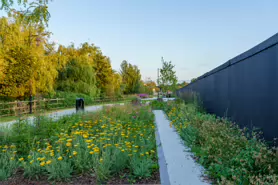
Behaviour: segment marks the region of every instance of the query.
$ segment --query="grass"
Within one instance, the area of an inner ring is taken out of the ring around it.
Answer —
[[[66,110],[71,109],[70,107],[66,107],[61,109],[45,110],[41,111],[37,113],[31,114],[26,114],[20,119],[25,119],[32,116],[37,116],[38,114],[41,115],[45,115],[53,112]],[[118,101],[101,102],[94,102],[89,105],[86,104],[85,106],[101,105],[112,104],[110,103],[114,104],[125,103],[130,101],[130,98],[127,98],[129,99]],[[14,121],[19,119],[19,117],[15,116],[9,116],[5,117],[0,117],[0,124],[5,122]]]
[[[55,122],[49,118],[40,116],[32,126],[26,120],[13,125],[11,129],[0,131],[0,180],[5,180],[13,175],[18,168],[23,169],[25,178],[37,179],[39,180],[47,177],[49,181],[66,181],[71,179],[75,175],[89,174],[99,182],[104,183],[112,177],[120,174],[123,172],[128,173],[128,177],[133,183],[140,179],[150,178],[154,172],[158,170],[156,150],[154,118],[149,106],[139,106],[125,105],[127,106],[107,107],[101,111],[87,114],[79,114],[65,117]]]
[[[236,184],[245,185],[258,185],[262,184],[267,185],[271,185],[278,184],[278,152],[277,148],[268,146],[264,140],[260,139],[260,133],[253,132],[249,131],[245,128],[241,129],[235,124],[223,118],[219,118],[213,115],[203,112],[197,104],[189,103],[185,104],[180,100],[178,102],[170,103],[153,102],[152,104],[153,108],[159,108],[164,110],[167,114],[171,122],[170,126],[174,126],[187,146],[189,146],[194,154],[198,162],[206,168],[206,172],[215,182],[215,184],[232,185]]]
[[[6,122],[13,121],[18,119],[18,117],[14,116],[8,116],[6,117],[0,117],[0,124],[2,122]]]

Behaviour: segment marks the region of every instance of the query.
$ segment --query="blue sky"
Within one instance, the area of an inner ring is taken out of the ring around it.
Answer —
[[[98,46],[102,49],[103,53],[111,58],[113,68],[119,71],[121,60],[126,60],[133,64],[138,65],[141,71],[143,78],[150,77],[155,81],[157,74],[157,68],[161,66],[161,57],[168,61],[170,60],[175,64],[177,73],[179,80],[188,80],[197,77],[256,45],[274,34],[278,31],[278,14],[277,10],[278,4],[278,0],[270,0],[266,1],[258,0],[235,0],[231,1],[215,0],[206,1],[204,0],[55,0],[49,4],[51,17],[49,24],[49,29],[53,34],[52,39],[57,41],[62,44],[67,45],[73,42],[77,45],[83,42],[91,42]]]

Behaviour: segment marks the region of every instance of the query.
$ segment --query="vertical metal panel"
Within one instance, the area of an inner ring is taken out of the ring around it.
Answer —
[[[253,48],[222,65],[207,73],[208,75],[179,90],[178,95],[182,97],[185,94],[191,91],[196,92],[200,97],[204,107],[209,113],[213,113],[222,117],[224,116],[229,118],[237,123],[242,127],[254,128],[255,127],[263,130],[265,139],[270,140],[278,136],[278,44],[278,36],[277,34],[266,41]]]

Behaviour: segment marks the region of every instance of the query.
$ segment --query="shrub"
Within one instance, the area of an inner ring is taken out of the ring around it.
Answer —
[[[167,108],[164,108],[168,116],[171,121],[171,125],[174,125],[181,137],[190,148],[197,158],[198,162],[202,164],[207,169],[207,173],[220,184],[274,184],[278,183],[278,153],[277,148],[271,148],[262,140],[258,138],[258,133],[254,132],[248,137],[248,133],[246,129],[241,129],[236,125],[225,119],[216,117],[216,116],[204,113],[199,111],[200,109],[194,104],[175,104],[171,103]]]

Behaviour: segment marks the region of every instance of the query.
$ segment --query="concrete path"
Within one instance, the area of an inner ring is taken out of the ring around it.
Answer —
[[[160,170],[161,180],[161,185],[205,185],[210,184],[203,181],[201,176],[203,175],[203,169],[200,165],[195,162],[191,156],[193,154],[188,151],[186,151],[181,139],[175,129],[170,127],[170,123],[163,111],[159,110],[154,110],[153,112],[155,115],[155,122],[157,126],[157,140],[162,146],[158,145],[158,153]]]
[[[71,115],[76,113],[76,109],[75,108],[71,108],[73,109],[60,110],[50,113],[46,114],[46,116],[47,116],[55,120],[56,120],[64,116],[66,116]],[[86,106],[85,108],[85,112],[91,112],[96,111],[101,109],[105,106],[111,106],[116,104],[106,104],[104,105]],[[8,122],[0,123],[0,127],[9,127],[13,124],[17,122],[17,120],[13,120]],[[32,124],[35,118],[34,116],[29,116],[31,117],[26,118],[27,121]],[[119,105],[123,105],[125,103],[119,103]]]

